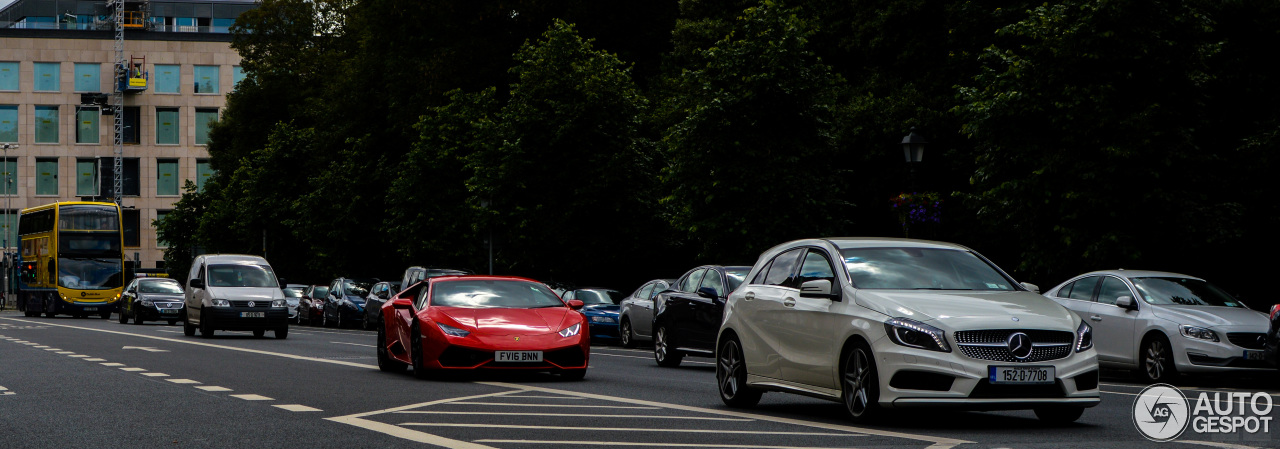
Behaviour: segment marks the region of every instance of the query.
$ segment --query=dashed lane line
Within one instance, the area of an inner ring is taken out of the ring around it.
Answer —
[[[232,389],[224,387],[218,386],[196,386],[195,388],[205,391],[212,392],[218,392],[233,391]]]
[[[546,430],[591,431],[618,432],[645,432],[668,433],[705,433],[728,434],[761,435],[817,436],[861,437],[867,435],[852,433],[806,432],[768,431],[745,431],[718,429],[687,429],[653,428],[598,427],[554,426],[512,425],[465,423],[418,423],[409,422],[399,424],[405,426],[432,427],[502,428],[507,429]]]
[[[133,367],[121,367],[120,370],[128,372],[138,372],[145,371],[147,370],[143,368]]]
[[[274,407],[280,408],[288,411],[297,412],[316,412],[323,411],[320,409],[306,406],[299,404],[287,404],[285,405],[274,405]]]
[[[738,418],[702,417],[659,415],[587,414],[563,413],[545,413],[541,412],[529,413],[497,412],[472,412],[450,411],[400,411],[396,414],[428,414],[451,415],[479,415],[512,416],[553,417],[579,417],[602,418],[649,419],[673,419],[707,421],[746,422],[754,421],[752,419]]]
[[[16,393],[11,391],[10,392],[8,388],[1,386],[0,387],[0,396],[9,395],[15,395]]]
[[[90,362],[101,362],[106,361],[106,359],[98,358],[86,358],[85,361]]]
[[[202,382],[189,379],[166,379],[166,381],[171,382],[177,384],[198,384]]]
[[[151,372],[148,372],[144,373],[139,373],[144,376],[151,377],[168,377],[169,375],[165,373]]]
[[[68,357],[73,358],[87,358],[90,356],[86,355],[77,354],[73,354],[68,356]]]
[[[106,363],[100,363],[104,366],[113,367],[125,366],[124,365],[123,363],[109,362],[108,362]]]
[[[253,401],[273,401],[274,399],[272,398],[255,394],[240,394],[238,395],[229,395],[232,397],[244,400]]]

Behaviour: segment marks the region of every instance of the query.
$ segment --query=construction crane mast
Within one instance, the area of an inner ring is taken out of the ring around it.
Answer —
[[[113,165],[112,198],[116,204],[120,204],[123,196],[123,172],[124,104],[124,92],[125,86],[117,81],[112,83],[116,87],[113,91],[111,105],[114,129],[113,140]],[[115,76],[114,80],[128,79],[128,68],[124,54],[124,0],[109,0],[113,17],[114,50],[115,54],[114,71]]]

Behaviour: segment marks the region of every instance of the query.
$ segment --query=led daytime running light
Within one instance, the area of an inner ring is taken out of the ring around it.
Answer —
[[[443,332],[447,335],[457,337],[464,337],[468,336],[470,332],[463,329],[458,328],[454,327],[441,323],[436,323],[441,330]]]
[[[1076,332],[1077,340],[1076,338],[1075,352],[1082,352],[1092,348],[1093,347],[1092,334],[1092,328],[1087,322],[1082,321]]]
[[[890,339],[895,343],[903,346],[926,350],[945,352],[951,352],[951,349],[945,338],[943,331],[937,328],[914,320],[903,318],[894,318],[885,322],[886,331]],[[911,333],[925,334],[929,338],[922,342],[917,342],[915,336]]]
[[[578,334],[582,325],[580,324],[575,324],[569,327],[559,331],[559,335],[566,338],[574,336]]]

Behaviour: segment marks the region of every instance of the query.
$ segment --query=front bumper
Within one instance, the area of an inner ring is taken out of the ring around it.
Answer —
[[[1071,352],[1066,358],[1030,363],[1010,363],[972,358],[962,353],[954,344],[950,353],[923,350],[901,346],[882,336],[872,345],[877,364],[880,387],[880,404],[887,407],[937,406],[976,410],[1012,410],[1054,406],[1093,407],[1100,402],[1100,397],[1096,351],[1091,349],[1080,353]],[[991,383],[988,378],[988,367],[1001,366],[1054,366],[1054,384],[1027,385],[1004,385]]]
[[[437,333],[423,338],[424,364],[427,368],[443,370],[472,370],[479,369],[552,371],[566,369],[586,369],[589,361],[589,337],[581,334],[567,338],[554,334],[522,336],[517,340],[512,336],[486,336],[450,337]],[[543,351],[543,362],[494,362],[495,351]]]
[[[181,307],[169,309],[159,309],[153,306],[149,307],[143,307],[139,306],[135,310],[144,320],[159,321],[173,320],[180,321],[184,319],[185,313],[185,309]]]
[[[229,307],[225,308],[204,308],[201,319],[209,324],[202,324],[216,330],[252,330],[275,329],[288,326],[288,312],[286,308],[242,307]],[[260,312],[264,313],[264,317],[246,317],[240,315],[243,313],[253,313]]]
[[[618,321],[616,317],[610,317],[614,320],[611,322],[596,322],[590,321],[590,317],[588,317],[589,331],[591,337],[599,339],[619,339],[620,337]]]
[[[1184,373],[1246,372],[1251,371],[1259,372],[1275,370],[1276,365],[1274,360],[1249,360],[1246,356],[1246,352],[1252,353],[1265,354],[1265,349],[1250,350],[1236,345],[1226,340],[1225,333],[1220,336],[1223,341],[1216,342],[1188,338],[1178,334],[1170,336],[1174,350],[1174,361],[1178,371]]]

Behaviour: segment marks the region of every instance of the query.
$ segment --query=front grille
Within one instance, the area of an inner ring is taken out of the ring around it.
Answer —
[[[984,330],[958,331],[954,333],[954,337],[962,353],[974,359],[1014,363],[1025,363],[1040,362],[1064,358],[1070,355],[1074,341],[1074,333],[1063,331],[1008,329]],[[1031,339],[1033,348],[1031,353],[1026,359],[1020,360],[1016,359],[1006,345],[1009,336],[1016,332],[1022,332]]]
[[[178,309],[182,308],[183,304],[181,303],[171,302],[167,303],[158,302],[154,303],[154,304],[157,309]]]
[[[469,367],[478,365],[491,359],[493,355],[493,351],[480,351],[454,346],[450,346],[444,350],[438,358],[438,362],[443,366],[450,367]]]
[[[896,373],[892,378],[889,385],[894,388],[901,389],[933,391],[949,391],[955,378],[948,375],[927,372],[904,370]]]
[[[544,354],[544,360],[561,367],[578,367],[585,364],[585,360],[583,352],[579,347],[571,347],[548,352]]]
[[[272,300],[244,301],[246,300],[230,300],[232,307],[250,307],[248,303],[252,302],[254,303],[253,308],[270,308]]]
[[[1265,348],[1265,334],[1261,333],[1228,333],[1227,337],[1230,342],[1235,345],[1247,349],[1261,350]]]
[[[970,393],[969,398],[1031,398],[1035,399],[1042,398],[1065,398],[1065,393],[1060,380],[1056,381],[1053,385],[1044,384],[1038,385],[1000,385],[992,384],[986,379],[982,379]]]

